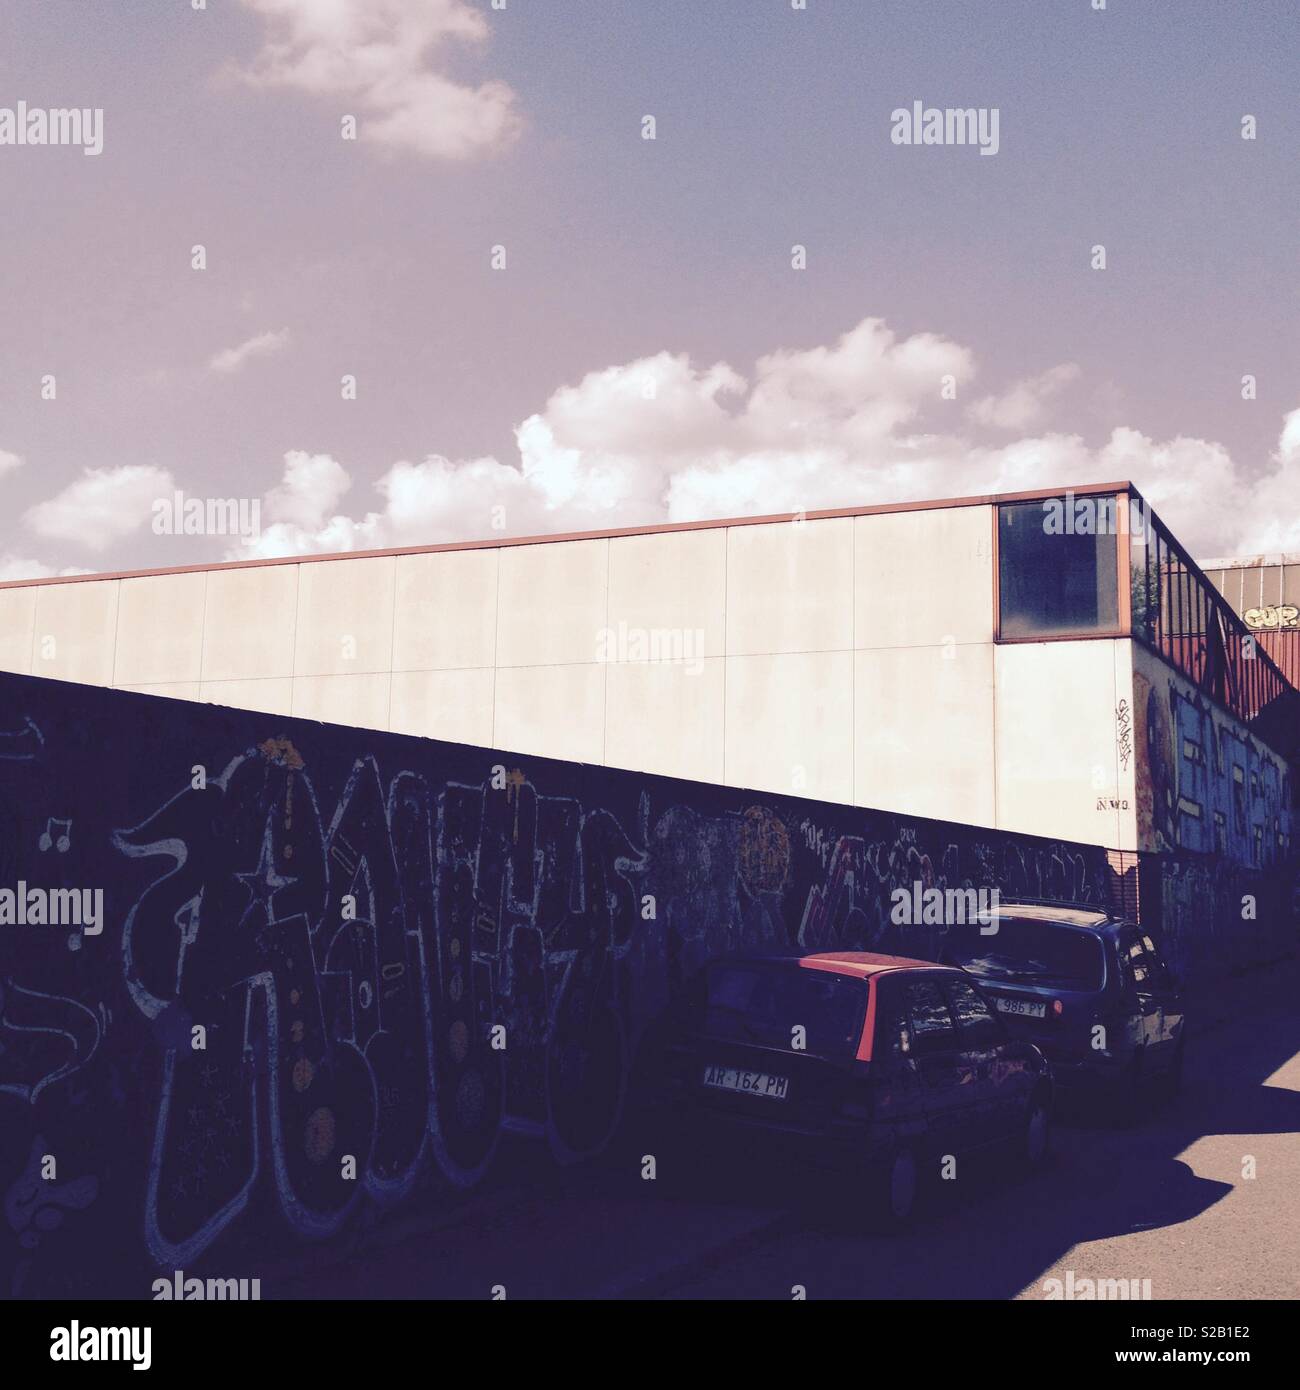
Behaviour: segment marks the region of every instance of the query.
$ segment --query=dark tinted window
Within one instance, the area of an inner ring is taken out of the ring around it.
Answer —
[[[906,986],[905,993],[914,1036],[919,1050],[929,1050],[943,1046],[945,1042],[955,1042],[955,1031],[951,1015],[937,984],[931,981],[911,981]]]
[[[956,1022],[960,1041],[973,1045],[985,1045],[998,1040],[1002,1035],[1000,1028],[987,1004],[970,984],[957,978],[944,983],[951,1012]]]
[[[1099,989],[1103,982],[1103,953],[1100,938],[1088,931],[1038,920],[997,915],[992,921],[997,931],[982,936],[978,923],[952,927],[943,947],[943,960],[959,965],[979,978],[1079,990]]]
[[[817,1055],[840,1055],[856,1053],[865,1018],[866,982],[788,963],[716,963],[706,971],[705,1030],[713,1036],[789,1049],[796,1025],[805,1028],[807,1051]]]
[[[1127,505],[1126,499],[1089,497],[1004,505],[999,508],[999,568],[1000,636],[1007,637],[1059,636],[1117,629],[1118,622],[1117,551],[1118,507]],[[1105,534],[1094,534],[1098,525],[1109,528]]]

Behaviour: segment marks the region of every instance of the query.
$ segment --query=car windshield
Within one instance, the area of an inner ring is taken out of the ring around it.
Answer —
[[[866,982],[788,963],[716,963],[706,971],[705,1031],[712,1036],[769,1046],[790,1048],[795,1027],[803,1027],[807,1051],[820,1056],[853,1055],[862,1032],[866,1002]]]
[[[943,950],[944,961],[961,966],[980,978],[1079,990],[1098,990],[1103,984],[1103,953],[1100,939],[1091,932],[1047,921],[996,915],[989,924],[997,929],[985,936],[976,922],[953,928]]]

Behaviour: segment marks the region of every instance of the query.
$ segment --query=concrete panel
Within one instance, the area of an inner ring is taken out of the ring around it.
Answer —
[[[992,642],[993,630],[992,507],[965,507],[854,517],[854,563],[855,647],[868,648]]]
[[[300,570],[294,676],[357,675],[391,670],[394,600],[395,556],[303,563]]]
[[[292,714],[293,694],[293,681],[288,676],[262,679],[206,681],[201,684],[199,700],[232,708],[286,716]]]
[[[495,672],[490,668],[444,671],[395,672],[392,678],[390,728],[393,732],[480,745],[491,744],[492,734]]]
[[[997,772],[997,818],[999,829],[1021,829],[1114,848],[1122,842],[1121,816],[1132,816],[1132,806],[1123,809],[1117,749],[1115,663],[1112,640],[1000,645],[995,650],[995,688]]]
[[[292,676],[293,672],[294,640],[300,566],[278,565],[243,569],[219,570],[209,572],[204,637],[202,676],[204,682]]]
[[[495,721],[492,742],[498,748],[596,764],[602,762],[606,665],[579,665],[503,668],[496,672]]]
[[[115,646],[114,684],[125,687],[200,681],[207,577],[203,572],[143,577],[120,581]]]
[[[607,765],[691,779],[718,782],[723,777],[725,663],[717,658],[694,663],[650,663],[610,665],[607,675],[605,761]]]
[[[900,647],[855,653],[855,757],[854,800],[859,805],[992,827],[995,823],[993,724],[994,714],[994,648],[990,644],[943,647]]]
[[[0,590],[0,670],[31,674],[33,636],[38,589],[34,587]]]
[[[736,527],[728,530],[727,616],[726,652],[730,655],[845,650],[852,646],[852,518]]]
[[[421,671],[492,667],[494,660],[499,551],[493,549],[396,556],[396,590],[392,665],[395,671]]]
[[[38,590],[35,623],[32,675],[96,685],[111,685],[113,680],[114,651],[119,581],[90,581],[42,586]]]
[[[496,660],[498,667],[537,666],[596,662],[601,632],[606,627],[608,540],[597,540],[504,548],[500,553],[500,593],[498,605]]]
[[[364,728],[387,730],[389,713],[390,672],[350,675],[296,677],[293,682],[292,711],[293,716]]]
[[[610,660],[647,659],[641,653],[649,650],[651,659],[687,659],[721,656],[725,650],[727,532],[720,528],[610,539],[608,624],[611,638]]]
[[[1117,818],[1117,838],[1109,848],[1130,851],[1139,849],[1139,771],[1147,758],[1147,751],[1139,737],[1139,730],[1145,727],[1144,714],[1138,712],[1134,674],[1134,655],[1137,645],[1128,639],[1113,642],[1115,691],[1115,729],[1117,768],[1117,794],[1121,804]]]
[[[726,664],[726,784],[850,803],[853,795],[853,656],[849,651],[732,658]]]

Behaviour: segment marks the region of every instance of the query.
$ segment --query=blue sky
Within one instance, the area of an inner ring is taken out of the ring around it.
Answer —
[[[1201,553],[1300,547],[1288,500],[1300,467],[1300,343],[1296,323],[1298,13],[1293,3],[1136,0],[970,3],[947,0],[655,0],[505,0],[246,0],[71,6],[9,0],[0,13],[0,106],[103,107],[104,153],[0,146],[0,532],[0,576],[187,563],[235,554],[345,548],[880,501],[1131,475]],[[251,542],[153,534],[150,502],[176,486],[193,495],[261,498],[266,532]],[[999,152],[891,144],[890,112],[918,100],[929,106],[998,108]],[[358,114],[361,140],[340,138],[340,116]],[[191,245],[207,247],[207,269],[190,269]],[[341,399],[342,375],[357,376],[357,399]]]

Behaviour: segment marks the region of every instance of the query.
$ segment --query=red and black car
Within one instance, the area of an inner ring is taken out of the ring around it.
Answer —
[[[1047,1062],[1036,1046],[1013,1037],[970,979],[959,969],[898,957],[845,951],[796,957],[748,957],[720,959],[701,970],[669,1024],[660,1056],[660,1103],[691,1139],[705,1145],[716,1132],[749,1133],[753,1140],[812,1164],[860,1173],[867,1181],[856,1188],[886,1225],[902,1224],[912,1212],[920,1181],[938,1168],[942,1157],[1007,1144],[1030,1166],[1046,1155],[1053,1084]]]

